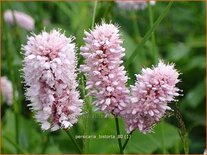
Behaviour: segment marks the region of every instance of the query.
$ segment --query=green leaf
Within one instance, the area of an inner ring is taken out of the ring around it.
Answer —
[[[201,101],[203,101],[205,97],[206,93],[205,89],[206,87],[206,83],[205,78],[203,81],[199,83],[196,87],[192,87],[194,88],[187,94],[186,99],[187,102],[189,106],[191,106],[193,108],[197,107]]]
[[[98,125],[100,128],[95,132],[91,134],[96,136],[96,138],[92,139],[91,140],[89,146],[88,152],[86,153],[105,153],[103,154],[112,153],[119,153],[119,149],[118,144],[116,137],[116,130],[115,125],[114,118],[110,117],[111,118],[106,118],[102,115],[98,115],[101,116],[101,117],[93,121],[97,121]],[[96,148],[98,149],[93,149]],[[103,147],[100,147],[101,146]]]
[[[134,133],[133,133],[131,138],[128,143],[125,150],[125,153],[152,153],[158,150],[163,149],[164,146],[166,150],[167,149],[172,148],[176,143],[180,141],[179,135],[177,131],[178,129],[175,127],[163,121],[156,126],[154,130],[154,133],[146,134],[139,133],[137,129]],[[119,153],[119,150],[118,143],[116,135],[115,122],[113,117],[109,117],[111,118],[99,118],[98,123],[97,125],[100,127],[97,131],[92,134],[97,136],[95,137],[97,138],[91,139],[89,147],[89,152],[86,153]],[[127,135],[125,130],[125,126],[122,120],[120,118],[119,121],[121,131],[121,135],[123,135],[122,144],[123,144],[126,138],[124,137]],[[109,138],[99,138],[105,136],[103,135],[109,136]],[[100,148],[98,149],[93,149],[95,148]],[[100,147],[100,146],[104,146],[105,147]]]
[[[61,154],[62,152],[58,146],[57,144],[51,144],[53,145],[49,145],[46,150],[45,153],[46,154]]]
[[[156,126],[154,130],[154,133],[147,134],[143,134],[139,132],[135,131],[132,135],[131,139],[130,139],[128,144],[125,150],[125,153],[152,153],[158,150],[159,149],[163,149],[163,147],[166,149],[173,147],[180,139],[177,130],[177,128],[165,122],[162,122]]]
[[[169,48],[170,53],[169,51],[168,54],[168,58],[173,61],[178,61],[183,58],[187,58],[185,57],[189,54],[190,50],[190,46],[189,48],[185,43],[179,43],[177,44],[172,44]]]
[[[41,134],[36,130],[35,125],[36,123],[32,122],[34,121],[28,120],[26,119],[21,116],[18,117],[19,121],[19,125],[18,123],[19,129],[19,144],[17,144],[20,149],[25,151],[21,153],[27,152],[32,153],[39,153],[41,149],[41,145],[36,145],[40,143],[42,143]],[[12,153],[16,153],[14,148],[16,147],[12,144],[12,143],[8,141],[8,139],[12,141],[13,142],[15,142],[15,138],[16,136],[14,115],[13,111],[9,110],[8,109],[4,118],[5,123],[3,127],[2,132],[3,137],[5,136],[8,138],[3,138],[3,145],[4,144],[3,148],[4,148],[10,152]],[[7,153],[6,151],[5,153]]]
[[[199,56],[195,57],[194,59],[192,59],[191,63],[189,63],[188,67],[187,65],[185,69],[187,70],[187,71],[195,68],[198,69],[205,69],[206,67],[206,60],[205,56]]]

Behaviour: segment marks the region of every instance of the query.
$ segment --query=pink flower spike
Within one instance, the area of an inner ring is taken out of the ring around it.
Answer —
[[[81,53],[85,60],[85,64],[81,66],[81,70],[86,73],[87,81],[87,88],[90,89],[90,95],[94,96],[96,99],[93,104],[100,110],[107,114],[111,113],[117,116],[123,108],[128,102],[128,97],[129,91],[125,86],[128,79],[126,72],[122,63],[122,57],[123,59],[125,49],[121,46],[122,42],[120,36],[118,27],[112,24],[107,24],[103,22],[101,25],[96,25],[95,29],[94,29],[89,32],[85,32],[86,37],[84,38],[85,42],[85,46],[81,47]]]
[[[14,24],[16,20],[17,25],[18,25],[23,28],[29,31],[30,31],[34,30],[35,26],[35,22],[33,18],[27,14],[26,14],[22,12],[17,11],[13,11],[13,14],[11,10],[6,10],[4,13],[4,18],[6,22],[6,23],[10,24]],[[15,20],[14,18],[15,16]]]
[[[77,122],[77,118],[81,113],[82,103],[83,101],[79,99],[79,93],[76,89],[77,87],[76,76],[76,54],[75,56],[76,48],[73,42],[73,38],[68,38],[63,34],[60,33],[60,30],[53,30],[48,33],[44,31],[37,35],[34,34],[28,38],[27,44],[21,48],[24,50],[24,65],[23,69],[25,82],[27,86],[27,90],[26,95],[31,102],[30,106],[33,111],[35,111],[35,117],[40,124],[42,129],[45,130],[51,129],[52,131],[61,128],[67,129],[73,126],[73,124]]]
[[[119,8],[127,10],[142,10],[146,8],[147,6],[147,0],[116,0],[116,2]],[[154,0],[150,0],[150,5],[155,5],[156,1]]]
[[[167,104],[170,102],[175,101],[175,97],[180,95],[179,90],[175,85],[180,81],[178,78],[179,74],[175,68],[174,69],[174,64],[164,64],[161,60],[158,65],[152,69],[149,68],[143,69],[141,74],[137,76],[137,81],[134,86],[131,87],[131,103],[127,107],[122,113],[123,118],[124,117],[127,128],[127,132],[129,133],[137,128],[144,133],[151,132],[153,126],[157,124],[160,120],[160,119],[164,117],[166,110],[172,110]]]
[[[6,76],[2,76],[4,77],[1,77],[1,89],[2,95],[8,105],[11,106],[13,101],[13,90],[11,81],[9,80],[8,79]]]

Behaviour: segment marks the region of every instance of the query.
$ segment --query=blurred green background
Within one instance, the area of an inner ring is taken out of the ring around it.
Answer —
[[[156,5],[151,7],[154,20],[155,22],[161,15],[165,15],[163,19],[153,32],[155,37],[155,45],[151,38],[147,39],[143,46],[136,49],[137,56],[132,60],[130,56],[146,34],[150,29],[149,9],[133,11],[128,11],[119,9],[115,2],[98,2],[96,12],[95,23],[99,23],[103,20],[118,24],[120,27],[121,35],[124,41],[124,46],[126,49],[126,54],[124,63],[131,62],[126,68],[128,75],[130,76],[129,85],[134,83],[135,78],[134,74],[139,74],[142,67],[150,67],[156,63],[160,57],[166,62],[174,62],[177,69],[182,73],[179,78],[183,81],[179,83],[178,87],[183,90],[183,96],[179,96],[178,106],[183,118],[188,135],[189,149],[190,153],[198,153],[203,154],[206,144],[206,103],[205,105],[206,95],[206,21],[205,2],[174,2],[167,14],[162,14],[169,2],[157,2]],[[15,89],[19,94],[16,100],[16,104],[10,108],[6,103],[1,102],[2,140],[1,153],[21,153],[78,153],[73,144],[64,131],[49,132],[41,131],[40,127],[35,121],[31,112],[27,106],[29,102],[25,99],[21,73],[22,63],[21,44],[26,44],[26,37],[31,33],[18,26],[6,24],[3,18],[3,12],[8,9],[16,10],[24,12],[32,16],[35,20],[35,33],[39,33],[43,29],[50,30],[53,28],[60,28],[65,30],[67,36],[72,35],[76,37],[76,43],[79,51],[79,47],[84,44],[83,41],[84,30],[88,31],[91,27],[94,4],[92,0],[91,2],[2,2],[2,42],[1,75],[6,75],[13,83]],[[180,126],[176,117],[175,113],[171,113],[172,116],[165,119],[155,127],[154,133],[144,135],[136,131],[132,136],[126,148],[125,153],[184,153],[182,140],[179,136]],[[88,112],[82,116],[79,121],[70,131],[75,135],[115,135],[116,133],[114,120],[111,118],[97,117],[91,117],[99,112],[88,113],[91,105],[86,105],[84,109]],[[77,139],[78,143],[83,149],[85,153],[119,153],[118,145],[116,139]],[[125,136],[124,126],[121,122],[121,131]],[[169,105],[176,111],[175,103]],[[84,61],[79,56],[79,65]],[[16,139],[16,132],[20,136]],[[14,124],[18,119],[18,125]],[[90,117],[83,117],[89,114]]]

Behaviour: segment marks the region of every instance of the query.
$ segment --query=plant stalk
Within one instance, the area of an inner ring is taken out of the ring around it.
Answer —
[[[123,148],[122,146],[123,152],[126,147],[133,132],[134,131],[130,132],[127,136],[127,138],[125,142],[124,143]]]
[[[96,10],[98,1],[97,0],[94,2],[94,6],[92,20],[92,26],[91,26],[93,30],[95,23]]]
[[[64,130],[68,136],[69,136],[72,141],[74,145],[77,149],[80,155],[81,153],[82,155],[82,151],[80,147],[76,141],[73,136],[70,132],[71,131]]]
[[[150,38],[152,34],[159,25],[164,18],[166,16],[170,9],[173,3],[173,1],[170,1],[167,6],[163,11],[163,12],[158,18],[155,22],[152,27],[146,34],[140,42],[140,43],[134,50],[130,56],[129,59],[127,59],[125,66],[128,67],[129,67],[129,66],[133,61],[139,52],[137,52],[137,50],[143,47],[148,39]]]
[[[7,62],[9,69],[9,74],[11,79],[12,85],[12,91],[13,89],[12,94],[13,98],[12,99],[14,111],[15,128],[16,138],[15,136],[16,142],[16,144],[19,145],[19,128],[18,115],[19,111],[18,104],[16,98],[16,92],[15,81],[15,77],[13,71],[13,58],[10,52],[11,50],[10,51],[9,39],[7,27],[4,25],[5,26],[6,34],[6,38],[7,42],[6,47],[8,57]],[[16,149],[18,155],[19,152],[19,149]]]
[[[157,52],[156,45],[155,32],[152,32],[152,38],[151,36],[152,46],[153,58],[153,62],[156,63],[157,61]],[[154,23],[154,14],[152,8],[152,7],[149,1],[148,2],[148,8],[149,16],[150,28],[152,28]]]
[[[117,136],[118,140],[118,143],[120,151],[120,154],[123,154],[122,143],[120,137],[119,139],[120,131],[118,119],[115,115],[115,121],[117,133],[118,138]]]

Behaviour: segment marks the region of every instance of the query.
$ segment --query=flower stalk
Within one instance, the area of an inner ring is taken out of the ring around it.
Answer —
[[[121,143],[120,132],[119,124],[118,117],[114,116],[115,120],[116,127],[117,135],[118,143],[120,151],[120,154],[123,154],[122,141]]]
[[[73,136],[70,132],[71,131],[67,131],[65,128],[64,130],[71,140],[79,153],[80,154],[82,154],[82,151],[80,147],[77,142]]]

